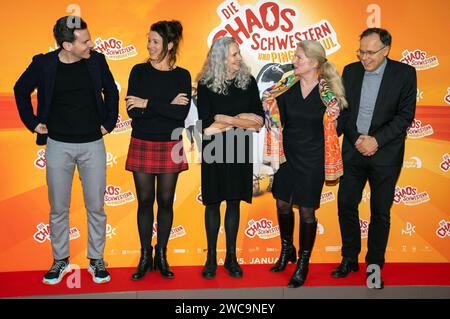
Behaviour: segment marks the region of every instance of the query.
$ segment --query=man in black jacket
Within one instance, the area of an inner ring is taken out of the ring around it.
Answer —
[[[346,277],[350,271],[358,271],[358,256],[361,250],[360,226],[358,208],[366,182],[369,181],[371,192],[370,206],[371,212],[368,240],[368,251],[365,259],[368,265],[367,274],[370,278],[367,282],[369,288],[382,288],[381,268],[383,267],[390,226],[390,211],[393,201],[396,183],[402,167],[407,129],[414,119],[416,104],[416,72],[413,67],[387,58],[391,45],[391,36],[387,30],[376,28],[369,28],[360,35],[360,47],[357,51],[360,61],[348,65],[344,68],[343,77],[349,109],[344,127],[343,151],[344,175],[340,181],[338,196],[338,210],[342,241],[342,262],[331,274],[337,278]],[[374,285],[370,283],[372,269],[379,269],[378,278]]]
[[[46,175],[51,209],[50,214],[51,241],[54,259],[53,265],[43,278],[45,284],[58,284],[65,274],[70,272],[69,253],[69,211],[73,174],[76,165],[82,182],[85,203],[88,219],[88,257],[90,261],[88,269],[96,283],[102,283],[111,280],[103,259],[106,230],[106,215],[103,208],[106,183],[106,156],[103,136],[114,129],[118,115],[118,91],[104,56],[92,50],[93,46],[86,23],[80,17],[72,16],[59,18],[53,29],[54,37],[60,48],[54,52],[36,55],[29,66],[16,83],[14,90],[19,114],[26,127],[31,131],[37,133],[37,145],[46,145]],[[37,88],[37,115],[34,114],[30,96]]]

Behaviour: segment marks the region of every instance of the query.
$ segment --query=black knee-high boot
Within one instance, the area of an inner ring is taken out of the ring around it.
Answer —
[[[159,270],[160,274],[164,277],[170,279],[174,277],[174,273],[170,270],[170,267],[167,261],[167,257],[166,254],[167,248],[165,247],[161,247],[157,246],[155,246],[155,251],[154,268],[155,270]]]
[[[270,271],[274,272],[278,272],[283,271],[288,263],[289,262],[295,263],[297,259],[296,249],[293,244],[294,218],[292,211],[288,214],[282,214],[278,213],[278,219],[280,232],[281,244],[281,251],[280,256],[278,260],[273,267],[270,268]]]
[[[317,228],[317,220],[313,223],[308,223],[300,222],[300,246],[299,257],[296,268],[289,282],[288,287],[292,288],[296,288],[302,286],[306,280],[308,272],[310,258],[314,244],[316,236]]]
[[[143,248],[141,250],[141,256],[135,273],[133,273],[132,278],[134,280],[139,280],[143,278],[147,272],[148,272],[152,271],[153,267],[153,259],[152,252],[153,250],[151,245],[149,249]]]

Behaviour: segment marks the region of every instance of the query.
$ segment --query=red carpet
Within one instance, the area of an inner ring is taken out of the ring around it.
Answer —
[[[162,278],[158,272],[149,273],[143,280],[135,282],[129,278],[135,268],[110,268],[111,282],[101,285],[93,283],[90,276],[85,269],[81,269],[80,288],[69,288],[66,282],[74,272],[66,276],[62,282],[54,286],[47,286],[41,282],[44,272],[40,271],[24,272],[14,272],[0,273],[0,297],[11,297],[41,295],[100,293],[154,290],[210,289],[227,288],[285,287],[294,269],[294,265],[290,264],[283,273],[273,273],[269,271],[270,265],[243,265],[244,277],[240,279],[230,278],[223,267],[219,266],[216,278],[212,280],[206,280],[201,277],[201,267],[197,266],[187,267],[172,267],[176,277],[171,280]],[[450,286],[450,264],[414,263],[393,263],[384,265],[383,278],[386,286]],[[359,272],[350,274],[346,279],[335,279],[330,276],[331,271],[337,264],[311,264],[306,286],[365,286],[365,265],[361,263]]]

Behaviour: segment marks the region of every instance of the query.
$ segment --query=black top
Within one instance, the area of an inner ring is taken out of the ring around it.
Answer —
[[[203,138],[202,179],[202,200],[205,205],[216,203],[225,200],[244,200],[251,203],[252,197],[253,164],[251,160],[253,143],[252,139],[253,135],[250,131],[239,129],[240,133],[232,130]],[[233,81],[229,83],[227,95],[214,93],[206,86],[199,83],[198,87],[197,106],[200,120],[204,129],[214,123],[214,116],[218,114],[233,116],[243,113],[253,113],[260,116],[264,119],[264,113],[255,79],[251,76],[251,82],[245,90],[236,87]],[[209,144],[220,140],[224,142],[221,149],[213,148]],[[233,148],[234,156],[227,156],[228,154]],[[212,155],[216,155],[214,157],[217,161],[211,162]]]
[[[77,62],[68,64],[58,61],[52,100],[47,126],[49,133],[49,137],[58,141],[70,143],[80,143],[91,142],[100,139],[102,135],[100,127],[101,126],[96,106],[93,84],[86,65],[86,61],[83,59]]]
[[[277,98],[283,130],[283,145],[287,162],[282,164],[274,177],[272,192],[275,198],[296,204],[301,206],[314,208],[319,206],[325,176],[324,171],[324,134],[323,117],[326,109],[320,97],[318,85],[317,84],[305,99],[301,94],[300,81],[286,92]]]
[[[36,127],[39,123],[48,124],[48,119],[52,101],[53,93],[57,70],[57,65],[59,60],[58,55],[61,51],[61,48],[51,52],[34,56],[31,63],[17,81],[14,87],[14,91],[16,102],[20,117],[23,122],[28,129],[33,132]],[[111,132],[114,128],[116,124],[118,116],[118,106],[119,94],[113,77],[107,63],[104,55],[92,50],[90,56],[86,61],[86,65],[93,85],[95,100],[95,104],[99,115],[100,123],[107,131]],[[46,145],[47,134],[38,134],[36,140],[37,145]],[[31,95],[37,88],[37,96],[36,115],[34,112],[31,100]]]
[[[132,120],[132,136],[139,139],[150,141],[172,141],[171,137],[172,133],[175,129],[184,127],[184,121],[189,111],[191,94],[191,77],[189,72],[185,69],[178,67],[170,71],[160,71],[156,69],[149,63],[136,64],[131,71],[129,79],[127,95],[134,96],[148,100],[147,108],[134,108],[127,112]],[[186,105],[181,105],[169,104],[180,93],[186,93],[190,102]],[[181,140],[181,132],[177,134],[176,139]]]

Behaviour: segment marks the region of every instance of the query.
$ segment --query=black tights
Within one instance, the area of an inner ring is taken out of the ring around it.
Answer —
[[[240,200],[236,200],[232,201],[226,201],[227,204],[225,216],[225,223],[226,241],[227,251],[235,252],[237,236],[239,226],[240,214]],[[208,246],[208,250],[215,253],[217,244],[217,239],[220,226],[220,203],[216,204],[206,205],[205,212],[205,223],[207,238]]]
[[[300,207],[299,211],[300,213],[300,220],[304,222],[305,223],[313,223],[316,221],[315,212],[315,208],[305,207]],[[293,210],[292,209],[292,204],[279,199],[277,199],[276,202],[277,209],[277,213],[281,215],[288,215],[292,216],[292,224],[294,220]]]
[[[166,248],[168,242],[173,220],[173,205],[178,173],[157,174],[150,174],[137,172],[133,172],[133,176],[137,193],[138,207],[137,220],[141,247],[145,249],[150,249],[152,240],[154,216],[153,207],[155,196],[155,176],[157,181],[157,202],[158,206],[157,219],[158,228],[157,233],[157,243],[158,247]]]

